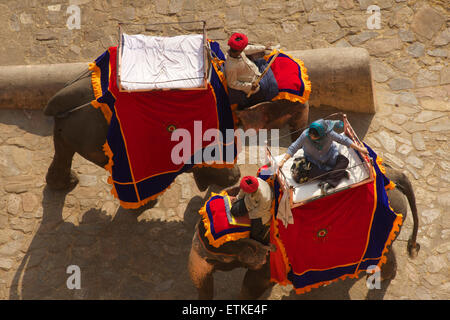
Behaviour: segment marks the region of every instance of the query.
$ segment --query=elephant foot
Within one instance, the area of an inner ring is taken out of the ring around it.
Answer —
[[[408,242],[407,247],[408,253],[411,259],[412,258],[416,258],[420,249],[420,244],[412,241],[412,239],[409,239]]]
[[[69,191],[75,188],[79,181],[79,180],[76,174],[71,170],[69,175],[67,175],[64,179],[60,176],[55,174],[51,174],[50,171],[47,173],[46,178],[46,182],[49,188],[56,191]]]

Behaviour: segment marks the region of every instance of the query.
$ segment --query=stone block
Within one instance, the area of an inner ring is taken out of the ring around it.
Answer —
[[[344,9],[352,9],[354,6],[354,1],[350,0],[339,0],[339,7],[343,8]]]
[[[423,161],[419,158],[413,155],[411,155],[406,158],[406,162],[414,167],[418,169],[422,169],[424,165]]]
[[[442,117],[445,116],[445,113],[433,111],[423,110],[425,111],[421,111],[414,120],[419,123],[423,123],[437,119]]]
[[[325,20],[329,20],[333,19],[333,18],[332,14],[328,13],[314,11],[308,15],[308,23],[321,21]]]
[[[399,36],[402,41],[407,42],[412,42],[416,40],[415,35],[412,31],[408,30],[399,30],[398,33]]]
[[[395,78],[388,82],[389,87],[393,90],[401,90],[410,89],[414,87],[414,84],[412,80],[407,78]]]
[[[440,48],[439,48],[432,50],[428,50],[427,53],[428,55],[436,57],[441,57],[446,58],[448,55],[448,50]]]
[[[306,11],[309,12],[314,8],[314,0],[303,0],[303,4]]]
[[[439,74],[436,72],[430,71],[425,69],[421,69],[420,71],[419,69],[418,75],[416,79],[416,87],[420,88],[421,87],[428,87],[435,86],[439,84],[440,78]]]
[[[450,84],[450,66],[446,66],[448,67],[443,68],[440,73],[440,84],[442,85],[446,84]]]
[[[247,6],[242,7],[242,16],[246,23],[250,24],[254,24],[256,21],[259,15],[259,9],[256,7],[245,5]]]
[[[414,16],[410,26],[411,30],[417,34],[430,40],[432,39],[434,35],[441,27],[445,21],[445,18],[438,12],[432,8],[428,7],[424,7],[417,12]]]
[[[348,39],[350,43],[354,46],[358,46],[373,38],[377,37],[379,34],[378,32],[372,31],[364,31],[356,35],[349,36]]]
[[[338,32],[340,29],[339,25],[333,20],[322,20],[318,22],[316,29],[317,32],[322,33],[327,33],[325,34],[333,33],[333,34]]]
[[[409,46],[408,45],[407,52],[408,54],[416,58],[419,57],[423,56],[425,52],[425,47],[422,43],[418,42],[416,42]]]
[[[394,70],[386,64],[382,62],[376,61],[372,61],[371,63],[372,75],[373,79],[377,82],[384,82],[393,77],[395,74]]]
[[[433,43],[433,45],[438,46],[443,46],[447,45],[450,41],[450,28],[447,28],[436,37]]]
[[[396,37],[392,38],[382,39],[373,39],[368,41],[367,44],[367,49],[371,55],[378,57],[384,57],[382,56],[392,55],[392,52],[396,50],[401,49],[402,45],[401,41]]]
[[[390,153],[395,153],[396,151],[396,142],[390,135],[390,134],[385,131],[383,131],[379,133],[378,137],[377,137],[381,145]]]
[[[389,21],[388,24],[391,27],[403,27],[409,24],[410,23],[414,13],[414,11],[410,8],[408,6],[404,6],[394,12]]]

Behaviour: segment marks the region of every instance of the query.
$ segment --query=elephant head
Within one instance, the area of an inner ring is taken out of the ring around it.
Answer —
[[[247,268],[253,270],[257,270],[267,263],[267,259],[269,251],[275,251],[276,249],[273,244],[265,245],[258,241],[249,238],[248,238],[238,240],[242,246],[242,249],[238,251],[237,257],[238,261],[243,264]]]

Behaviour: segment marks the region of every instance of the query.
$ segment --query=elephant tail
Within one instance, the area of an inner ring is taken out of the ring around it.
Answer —
[[[402,172],[398,172],[395,176],[396,179],[394,181],[398,189],[407,197],[410,208],[412,213],[413,221],[413,228],[412,233],[408,241],[407,249],[409,254],[412,258],[416,257],[420,249],[420,245],[417,241],[417,236],[419,224],[418,212],[417,209],[415,196],[412,185],[408,177]]]

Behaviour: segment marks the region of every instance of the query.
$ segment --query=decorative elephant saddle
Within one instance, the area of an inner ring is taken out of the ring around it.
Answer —
[[[247,216],[236,218],[231,215],[231,201],[226,191],[222,191],[220,194],[212,193],[211,197],[206,202],[204,206],[199,211],[200,216],[201,214],[204,226],[206,230],[205,235],[209,242],[209,244],[217,248],[226,242],[239,240],[240,239],[250,237],[250,226],[251,228],[250,220]]]

